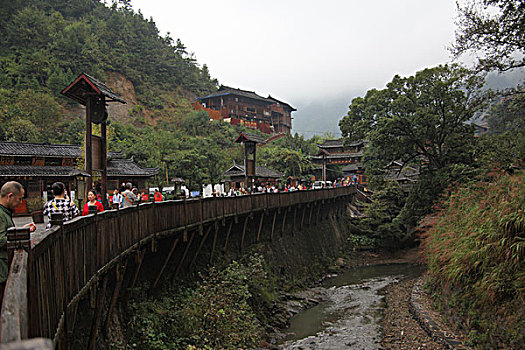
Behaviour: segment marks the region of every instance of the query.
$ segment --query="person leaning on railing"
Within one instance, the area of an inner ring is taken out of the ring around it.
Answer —
[[[0,190],[0,300],[2,300],[5,283],[7,279],[9,271],[7,252],[7,229],[15,226],[12,217],[12,213],[21,202],[24,196],[24,190],[21,184],[15,181],[10,181],[3,185]],[[33,222],[24,226],[25,227],[30,227],[31,232],[36,230],[36,226]]]

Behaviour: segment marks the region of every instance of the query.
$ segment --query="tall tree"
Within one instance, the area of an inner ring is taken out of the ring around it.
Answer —
[[[468,77],[466,70],[454,65],[425,69],[406,79],[396,75],[384,90],[369,90],[364,98],[360,97],[353,100],[348,113],[339,123],[343,136],[350,140],[368,138],[370,142],[365,154],[365,164],[369,175],[381,174],[384,167],[392,161],[399,160],[406,164],[417,166],[421,169],[420,181],[411,193],[398,216],[393,222],[403,232],[417,223],[418,218],[427,213],[447,183],[453,178],[458,165],[464,164],[468,166],[473,160],[473,128],[464,123],[472,117],[472,112],[469,106],[469,91],[473,91],[476,81]]]
[[[358,139],[367,138],[371,141],[368,152],[371,166],[382,167],[394,160],[400,160],[406,163],[417,162],[432,170],[437,170],[455,162],[464,162],[468,157],[468,146],[473,137],[472,128],[464,123],[472,117],[472,111],[468,108],[469,92],[473,87],[474,81],[467,79],[467,71],[456,66],[445,65],[423,70],[410,77],[404,78],[396,75],[384,90],[369,90],[364,98],[359,97],[352,101],[349,112],[339,123],[343,136],[353,141]]]
[[[458,4],[459,16],[458,27],[456,33],[456,41],[453,46],[453,52],[457,57],[473,50],[478,56],[478,69],[488,71],[494,70],[505,71],[520,67],[525,67],[525,1],[521,0],[469,0],[463,7]]]

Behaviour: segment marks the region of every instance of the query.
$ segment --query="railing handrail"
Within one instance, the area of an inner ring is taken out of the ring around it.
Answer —
[[[80,300],[107,270],[128,256],[138,248],[161,235],[170,235],[177,231],[190,229],[207,222],[237,215],[334,198],[355,193],[355,187],[341,187],[329,189],[256,194],[233,197],[214,197],[195,199],[172,200],[156,203],[146,203],[119,210],[111,210],[76,218],[59,226],[55,226],[34,238],[28,253],[16,254],[16,264],[26,264],[25,276],[17,275],[11,271],[8,280],[8,286],[13,286],[15,280],[26,279],[28,319],[25,326],[17,321],[4,303],[2,307],[2,325],[20,324],[21,330],[20,337],[44,337],[57,339],[63,331],[64,311]],[[2,343],[8,339],[1,338]]]

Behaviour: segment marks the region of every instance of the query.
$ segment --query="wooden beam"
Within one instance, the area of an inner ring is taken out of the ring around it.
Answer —
[[[195,236],[195,230],[193,230],[189,241],[188,244],[187,244],[182,257],[176,269],[175,274],[176,275],[178,274],[186,257],[190,247],[192,243]]]
[[[312,215],[314,206],[313,202],[311,205],[310,203],[310,212],[309,214],[308,225],[311,225],[312,221]]]
[[[170,250],[161,268],[155,277],[151,284],[148,292],[151,292],[156,286],[170,259],[172,255],[180,240],[180,237],[177,237],[174,241]]]
[[[301,219],[300,226],[300,230],[302,230],[304,226],[303,227],[305,214],[307,207],[305,206],[303,206],[303,209]]]
[[[247,225],[250,215],[247,215],[244,222],[242,234],[241,239],[240,246],[240,250],[242,251],[244,243],[245,235],[247,227]]]
[[[67,333],[68,344],[70,344],[73,339],[74,327],[75,327],[76,319],[78,308],[79,303],[77,302],[78,303],[74,303],[71,307],[70,315],[68,319],[69,320],[67,324],[64,326],[68,327],[65,329]]]
[[[256,238],[256,239],[257,244],[260,240],[261,230],[262,232],[263,221],[265,213],[263,210],[261,213],[261,215],[258,230],[258,232]]]
[[[272,227],[271,231],[270,240],[273,240],[275,226],[277,211],[276,209],[274,212],[274,214],[272,222]]]
[[[96,345],[96,340],[98,335],[98,331],[100,320],[102,316],[102,309],[104,304],[104,300],[107,284],[108,279],[108,275],[105,275],[103,279],[102,286],[98,288],[97,295],[97,304],[94,315],[91,330],[88,346],[88,350],[94,350]]]
[[[210,225],[206,231],[206,232],[203,238],[202,238],[197,250],[195,253],[193,258],[190,263],[189,267],[191,268],[194,264],[195,263],[202,248],[210,233],[213,226],[214,225]]]
[[[228,242],[229,240],[230,234],[232,227],[233,224],[233,220],[231,220],[227,232],[226,238],[223,250],[226,251],[227,249]]]
[[[131,293],[131,289],[133,289],[137,280],[141,265],[143,261],[145,254],[145,250],[139,250],[136,255],[135,258],[136,267],[132,277],[130,283],[127,288],[126,292],[124,296],[124,303],[128,303],[127,302]]]
[[[210,264],[212,263],[217,240],[218,236],[219,227],[218,225],[218,221],[215,221],[215,226],[214,235],[211,252],[210,254],[209,263]]]
[[[125,263],[120,263],[116,266],[115,271],[115,275],[116,281],[111,300],[108,309],[106,318],[104,323],[103,330],[107,333],[109,329],[110,324],[113,310],[116,304],[119,295],[127,265],[127,261],[123,262]]]
[[[296,228],[296,218],[297,206],[294,207],[293,219],[292,236],[294,235]]]
[[[287,214],[288,210],[286,210],[285,209],[282,223],[281,232],[281,237],[284,237],[284,233],[286,222]]]

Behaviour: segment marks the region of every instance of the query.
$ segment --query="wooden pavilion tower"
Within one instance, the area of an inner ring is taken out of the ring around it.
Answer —
[[[102,199],[105,207],[109,206],[106,202],[107,184],[107,145],[106,124],[108,116],[106,106],[106,102],[119,102],[125,104],[126,101],[109,89],[105,84],[83,72],[79,77],[61,92],[65,96],[69,97],[82,105],[86,107],[85,157],[85,171],[92,176],[94,170],[100,171],[101,175]],[[92,135],[92,123],[101,125],[101,137]],[[88,177],[85,196],[87,199],[87,191],[92,188],[92,177]]]

